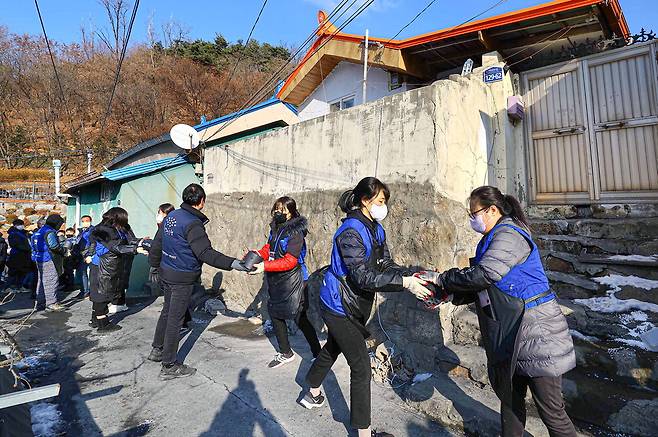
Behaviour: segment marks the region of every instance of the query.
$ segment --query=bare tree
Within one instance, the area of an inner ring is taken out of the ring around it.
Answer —
[[[177,41],[187,41],[189,34],[189,28],[172,18],[166,22],[162,24],[162,28],[163,42],[164,47],[169,48],[173,46]]]
[[[101,4],[104,8],[110,24],[111,30],[104,29],[97,32],[98,37],[113,55],[116,61],[119,59],[122,49],[128,36],[128,10],[131,5],[125,0],[99,0]]]

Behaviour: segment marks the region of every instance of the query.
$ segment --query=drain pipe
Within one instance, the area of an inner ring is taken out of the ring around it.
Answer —
[[[60,192],[60,179],[61,161],[54,158],[53,163],[55,183],[55,196],[63,200],[64,199],[74,198],[76,203],[75,208],[75,219],[74,226],[76,229],[80,221],[81,211],[81,207],[80,196]]]

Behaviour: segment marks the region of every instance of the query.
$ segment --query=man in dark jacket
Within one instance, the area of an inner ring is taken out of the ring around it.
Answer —
[[[52,214],[46,219],[45,224],[32,235],[30,242],[32,250],[32,260],[36,262],[38,271],[37,302],[37,309],[41,310],[46,309],[52,311],[61,311],[65,309],[58,301],[57,293],[59,286],[59,276],[63,274],[63,261],[66,250],[61,242],[57,239],[57,231],[65,221],[59,214]]]
[[[204,263],[216,268],[229,271],[233,270],[248,271],[240,262],[213,249],[204,227],[209,220],[201,211],[205,205],[206,194],[199,184],[190,184],[183,191],[183,202],[178,210],[173,211],[164,219],[161,232],[157,235],[150,251],[151,256],[159,256],[154,252],[161,252],[160,273],[160,281],[164,295],[164,304],[157,324],[149,360],[162,363],[161,378],[165,380],[193,375],[196,369],[176,361],[180,330],[195,284],[200,280],[201,268]]]
[[[19,291],[29,291],[28,275],[31,271],[33,266],[31,258],[31,251],[28,233],[24,228],[24,221],[20,219],[16,219],[12,222],[12,226],[8,231],[8,236],[7,240],[10,250],[6,264],[8,269],[8,281],[7,286]]]

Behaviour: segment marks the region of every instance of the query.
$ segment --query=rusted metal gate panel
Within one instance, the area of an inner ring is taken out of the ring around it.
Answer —
[[[527,124],[530,189],[531,197],[535,203],[562,203],[628,201],[655,201],[658,197],[658,74],[656,66],[656,45],[656,43],[624,48],[574,61],[525,73],[522,77],[526,92],[525,99],[529,109]]]

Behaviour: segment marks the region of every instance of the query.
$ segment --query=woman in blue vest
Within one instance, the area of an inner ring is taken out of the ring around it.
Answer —
[[[90,253],[93,253],[90,269],[90,281],[92,308],[90,325],[102,333],[119,330],[121,327],[110,322],[108,318],[108,305],[122,294],[124,283],[124,266],[127,256],[139,253],[145,254],[145,250],[140,248],[141,240],[129,237],[132,235],[128,222],[128,213],[123,208],[113,207],[103,214],[102,222],[95,227],[91,234]]]
[[[269,293],[268,310],[280,350],[268,365],[269,368],[276,368],[294,360],[295,356],[289,343],[286,320],[294,320],[307,340],[314,358],[320,353],[321,347],[314,328],[306,316],[308,301],[305,283],[309,275],[305,264],[306,248],[305,237],[307,233],[307,219],[299,214],[295,200],[285,195],[276,200],[270,212],[272,218],[268,241],[258,253],[264,261],[255,265],[256,269],[251,274],[265,273]]]
[[[38,310],[62,311],[64,308],[58,301],[59,276],[63,274],[63,260],[66,250],[57,237],[57,232],[64,222],[63,218],[57,214],[52,214],[47,217],[44,225],[37,230],[30,238],[30,243],[32,251],[32,260],[36,263],[38,274],[38,281],[36,294],[37,306]]]
[[[370,358],[364,341],[370,335],[365,326],[371,313],[375,292],[400,292],[406,289],[420,299],[430,296],[431,292],[424,287],[425,281],[413,276],[414,271],[395,264],[390,255],[384,230],[380,222],[386,218],[388,211],[386,206],[391,193],[386,185],[374,177],[367,177],[360,181],[355,188],[344,193],[338,204],[347,216],[334,235],[331,264],[325,274],[320,293],[320,304],[322,316],[328,329],[328,339],[306,376],[310,389],[300,403],[309,409],[323,406],[325,399],[319,387],[340,354],[344,355],[350,368],[350,383],[351,425],[358,430],[359,437],[369,436],[389,436],[390,434],[371,431],[371,400],[370,383],[371,379]]]
[[[575,353],[567,323],[546,278],[537,247],[531,238],[527,220],[517,199],[510,195],[503,195],[496,187],[484,186],[474,190],[469,197],[471,227],[477,232],[483,234],[469,268],[461,269],[454,268],[442,273],[426,273],[423,278],[429,280],[454,296],[452,302],[457,305],[475,303],[488,361],[490,382],[501,401],[501,415],[502,433],[504,437],[521,437],[524,432],[526,415],[525,396],[529,387],[539,413],[551,436],[576,436],[576,431],[564,408],[561,383],[562,375],[575,367]]]

